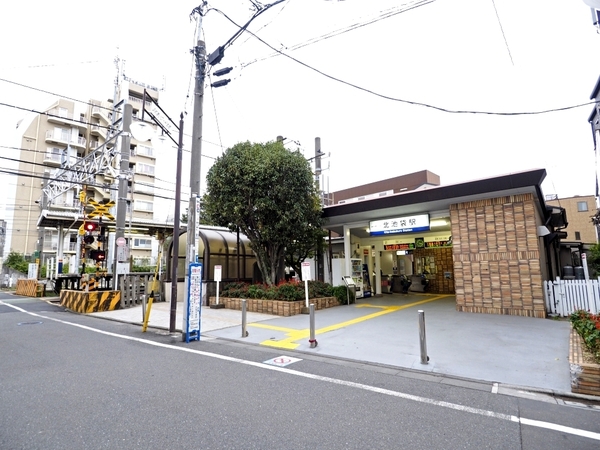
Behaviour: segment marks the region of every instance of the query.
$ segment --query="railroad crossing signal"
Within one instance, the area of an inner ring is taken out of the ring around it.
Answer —
[[[104,203],[100,203],[90,199],[88,203],[94,207],[94,210],[86,216],[91,219],[100,218],[105,218],[111,221],[115,220],[114,216],[108,212],[110,208],[114,206],[116,202],[111,201]]]

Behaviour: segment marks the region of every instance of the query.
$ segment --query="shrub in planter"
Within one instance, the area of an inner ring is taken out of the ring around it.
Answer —
[[[286,282],[277,286],[277,299],[281,300],[292,301],[300,300],[304,299],[304,291],[303,287],[300,283],[292,282]]]
[[[240,282],[230,283],[224,286],[221,294],[223,297],[236,298],[247,298],[248,294],[249,284]]]
[[[593,355],[597,363],[600,363],[600,315],[595,315],[583,310],[579,310],[570,315],[569,319],[574,329],[581,337],[586,347]]]
[[[332,287],[330,284],[319,281],[308,281],[309,298],[313,298],[328,297],[334,296],[332,293]]]
[[[346,286],[336,286],[331,288],[332,292],[332,296],[336,297],[341,304],[348,304],[348,297],[351,304],[355,303],[355,293],[353,290],[349,290]]]

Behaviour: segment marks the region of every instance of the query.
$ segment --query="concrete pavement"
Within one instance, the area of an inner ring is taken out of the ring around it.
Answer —
[[[455,311],[455,297],[427,294],[392,294],[381,297],[361,299],[354,305],[347,305],[316,311],[315,321],[317,348],[309,348],[309,315],[283,317],[247,312],[248,336],[241,338],[241,312],[236,310],[201,308],[201,339],[223,339],[280,349],[283,356],[300,352],[414,370],[425,373],[433,373],[554,392],[563,395],[570,394],[569,356],[569,321],[484,314],[462,313]],[[91,316],[142,324],[142,307],[138,306],[130,309],[95,313]],[[152,328],[169,329],[170,305],[161,301],[152,306],[149,324]],[[427,353],[430,359],[428,364],[421,364],[418,319],[418,310],[425,311]],[[181,330],[183,303],[177,303],[177,329]]]

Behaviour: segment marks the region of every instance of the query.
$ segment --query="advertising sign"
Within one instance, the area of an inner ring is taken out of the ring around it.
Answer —
[[[185,333],[185,340],[188,344],[192,340],[200,340],[200,323],[202,292],[202,263],[190,263],[189,266],[188,289],[188,293],[186,317],[187,317]]]
[[[373,236],[400,233],[427,231],[430,229],[429,216],[428,214],[424,214],[420,215],[407,216],[375,221],[370,221],[370,235]]]

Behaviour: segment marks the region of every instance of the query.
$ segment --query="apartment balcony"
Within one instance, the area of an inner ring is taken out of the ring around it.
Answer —
[[[62,164],[63,158],[62,154],[56,153],[46,152],[44,158],[43,163],[46,165],[53,167],[60,167]]]
[[[60,125],[66,125],[70,127],[75,126],[82,130],[86,130],[87,126],[85,115],[81,114],[78,118],[75,118],[72,113],[64,112],[66,111],[56,108],[49,110],[48,113],[48,122]]]
[[[69,242],[68,248],[66,245],[65,248],[63,250],[64,252],[71,253],[75,253],[78,251],[78,247],[79,247],[76,242]]]
[[[96,124],[92,124],[90,127],[90,131],[91,135],[99,137],[101,137],[106,140],[107,132],[107,128],[105,127],[100,126]]]
[[[80,209],[81,205],[80,201],[76,198],[68,199],[55,198],[51,203],[50,207],[53,209],[76,210]]]
[[[87,148],[86,147],[86,139],[80,136],[74,137],[69,136],[68,133],[61,132],[57,132],[54,130],[49,130],[46,132],[45,141],[48,143],[53,144],[57,144],[65,146],[69,145],[83,149]]]
[[[93,106],[92,109],[92,117],[104,120],[107,124],[111,122],[112,118],[112,112],[107,108],[99,106]]]

